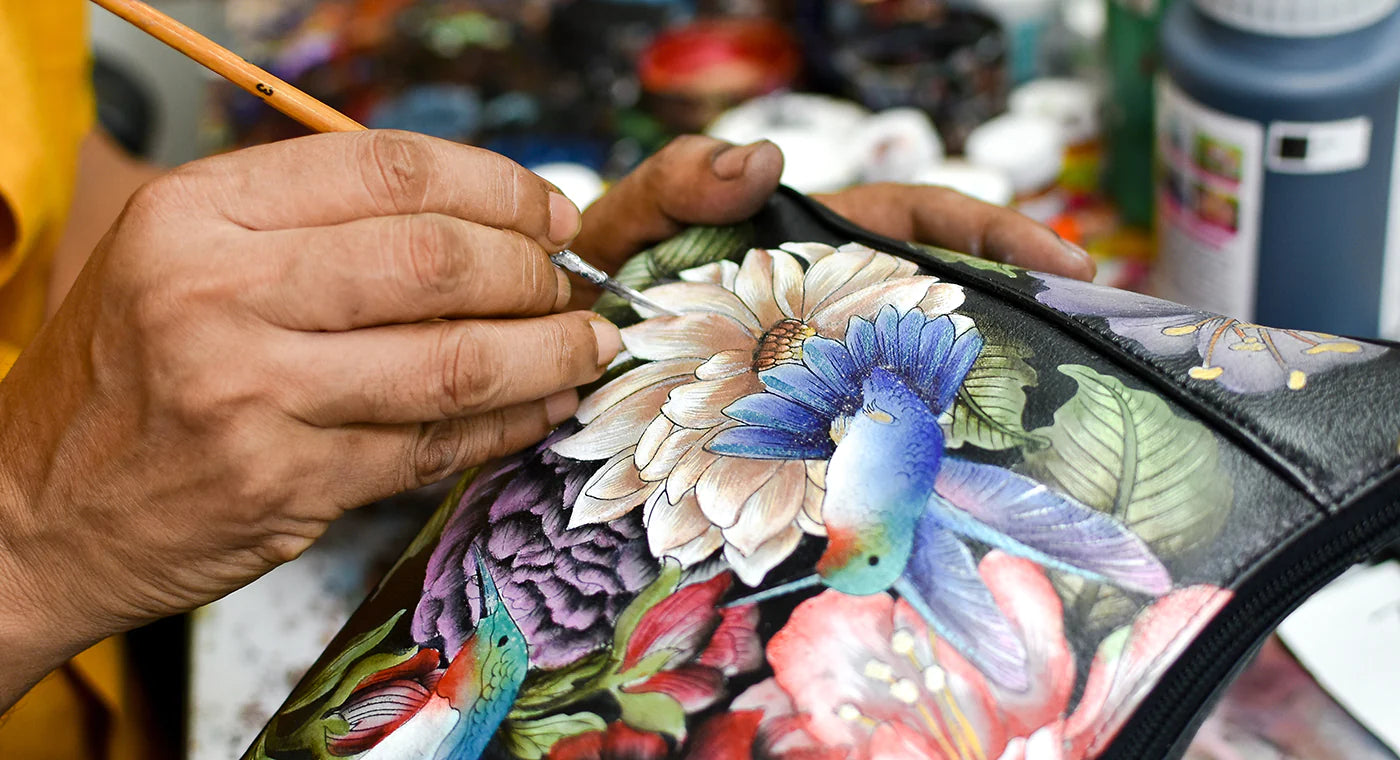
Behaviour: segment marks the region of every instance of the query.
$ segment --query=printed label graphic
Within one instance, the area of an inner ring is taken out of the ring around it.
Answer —
[[[1159,264],[1153,281],[1157,295],[1189,305],[1246,320],[1254,317],[1260,209],[1262,197],[1262,161],[1264,130],[1260,124],[1220,113],[1193,101],[1164,77],[1158,77],[1157,92]]]
[[[1267,163],[1270,171],[1298,174],[1313,174],[1336,173],[1363,168],[1368,163],[1372,129],[1371,120],[1364,116],[1340,121],[1316,123],[1272,122],[1269,128]]]

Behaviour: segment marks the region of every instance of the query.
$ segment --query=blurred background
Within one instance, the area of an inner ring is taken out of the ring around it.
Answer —
[[[946,185],[995,204],[1017,207],[1092,253],[1104,284],[1149,291],[1159,254],[1151,223],[1161,197],[1154,181],[1154,78],[1160,70],[1159,33],[1167,0],[577,0],[167,0],[152,3],[368,126],[407,129],[490,148],[548,177],[582,207],[677,133],[704,132],[738,143],[770,138],[788,157],[784,182],[804,192],[821,192],[871,180]],[[431,490],[359,511],[339,523],[306,556],[185,620],[163,622],[133,637],[171,753],[197,760],[236,758],[428,515],[441,494]],[[131,152],[170,166],[208,154],[304,134],[303,128],[96,8],[91,18],[100,122]],[[1319,633],[1299,623],[1292,642],[1274,639],[1202,729],[1188,757],[1197,760],[1396,758],[1381,740],[1339,706],[1298,660]],[[1238,229],[1241,205],[1196,208],[1200,219],[1217,222],[1221,208],[1234,215],[1225,227]]]

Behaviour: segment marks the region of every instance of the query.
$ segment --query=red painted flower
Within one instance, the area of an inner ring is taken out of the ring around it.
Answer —
[[[1230,592],[1202,585],[1172,592],[1145,610],[1130,628],[1120,629],[1103,642],[1093,663],[1083,697],[1073,715],[1067,715],[1077,671],[1063,628],[1063,606],[1044,573],[1036,564],[994,550],[980,564],[980,574],[1027,648],[1031,687],[1023,693],[1006,690],[985,678],[948,644],[931,633],[921,618],[906,604],[887,595],[849,596],[829,590],[801,604],[769,644],[768,655],[776,676],[750,689],[733,702],[733,710],[761,709],[765,716],[756,740],[761,755],[794,759],[821,748],[840,748],[853,760],[1075,760],[1097,756],[1182,647],[1228,598]]]
[[[648,663],[647,674],[623,686],[622,691],[630,693],[658,692],[672,696],[689,714],[710,707],[723,693],[726,678],[758,668],[763,662],[762,644],[756,632],[759,611],[752,605],[723,609],[715,608],[732,583],[732,575],[727,572],[707,581],[682,588],[645,612],[627,643],[620,671],[625,673],[643,663]]]
[[[621,722],[613,722],[603,731],[592,731],[564,738],[555,743],[547,756],[548,760],[663,760],[668,757],[669,749],[667,742],[659,735],[634,729]]]
[[[343,734],[327,732],[327,749],[333,756],[348,757],[368,751],[415,714],[429,701],[435,687],[445,671],[437,650],[423,649],[404,662],[366,676],[346,701],[333,712],[347,723],[349,729]]]

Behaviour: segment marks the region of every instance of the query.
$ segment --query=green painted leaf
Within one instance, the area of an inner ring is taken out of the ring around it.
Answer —
[[[500,738],[505,749],[514,757],[524,760],[539,760],[547,755],[556,742],[564,738],[592,731],[605,731],[607,723],[591,711],[572,714],[557,714],[534,720],[510,720],[503,727]]]
[[[688,228],[677,235],[629,259],[614,275],[615,279],[630,287],[641,290],[663,281],[675,278],[679,272],[706,264],[736,257],[748,249],[753,237],[752,224],[742,224],[722,227],[696,226]],[[594,305],[594,310],[621,326],[637,322],[637,316],[623,299],[611,293],[604,293]]]
[[[657,692],[630,693],[619,691],[614,692],[621,709],[621,718],[624,723],[639,730],[646,731],[682,738],[686,735],[686,717],[682,705],[671,696]]]
[[[1046,441],[1024,430],[1022,418],[1027,399],[1025,389],[1037,385],[1037,373],[1025,360],[1032,355],[1029,349],[1001,340],[988,339],[979,357],[968,373],[945,427],[946,444],[950,449],[969,445],[988,450],[997,451],[1023,446],[1034,449],[1043,447]]]
[[[964,266],[975,269],[999,273],[1013,279],[1017,278],[1024,269],[1014,265],[990,260],[952,251],[947,249],[928,245],[915,243],[914,246],[927,253],[934,258],[945,263]]]
[[[605,650],[598,650],[560,669],[531,672],[522,686],[511,713],[511,717],[531,718],[545,711],[585,698],[597,688],[593,683],[611,664],[611,653]]]
[[[284,713],[294,712],[307,706],[326,695],[341,682],[342,677],[352,664],[371,651],[388,636],[401,617],[405,614],[405,610],[401,610],[379,627],[354,637],[343,651],[323,667],[318,669],[299,685],[279,712]]]
[[[1199,548],[1218,535],[1233,504],[1233,483],[1219,462],[1219,446],[1213,434],[1201,423],[1179,416],[1155,393],[1127,387],[1121,381],[1080,365],[1061,365],[1058,370],[1078,383],[1077,393],[1055,412],[1053,425],[1032,432],[1049,442],[1049,447],[1026,452],[1023,470],[1032,477],[1126,523],[1162,558],[1178,557]],[[1109,628],[1132,616],[1141,604],[1117,590],[1062,573],[1055,579],[1075,614],[1098,629]]]
[[[667,557],[662,559],[660,572],[655,580],[640,592],[636,598],[624,609],[617,621],[612,656],[614,663],[620,663],[626,650],[626,645],[645,613],[674,592],[679,584],[681,573],[680,564],[675,559]]]

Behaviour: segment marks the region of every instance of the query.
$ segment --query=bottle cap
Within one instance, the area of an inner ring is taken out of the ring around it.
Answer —
[[[961,160],[951,160],[922,170],[914,178],[913,183],[948,187],[971,197],[999,206],[1006,206],[1011,203],[1014,193],[1011,181],[1004,171],[990,167],[976,166]]]
[[[1016,195],[1036,193],[1055,184],[1062,170],[1064,159],[1064,141],[1061,130],[1054,120],[1041,116],[1014,114],[1005,114],[989,121],[977,128],[968,136],[965,147],[966,157],[973,164],[1003,170],[1010,179]]]
[[[1070,145],[1077,145],[1093,141],[1100,135],[1100,108],[1101,92],[1096,85],[1086,80],[1067,78],[1044,78],[1031,81],[1011,91],[1008,102],[1009,110],[1015,114],[1048,117],[1060,125],[1065,142]]]
[[[1400,4],[1400,0],[1195,0],[1198,10],[1223,24],[1244,31],[1279,37],[1320,37],[1349,33],[1373,25],[1391,14]]]

